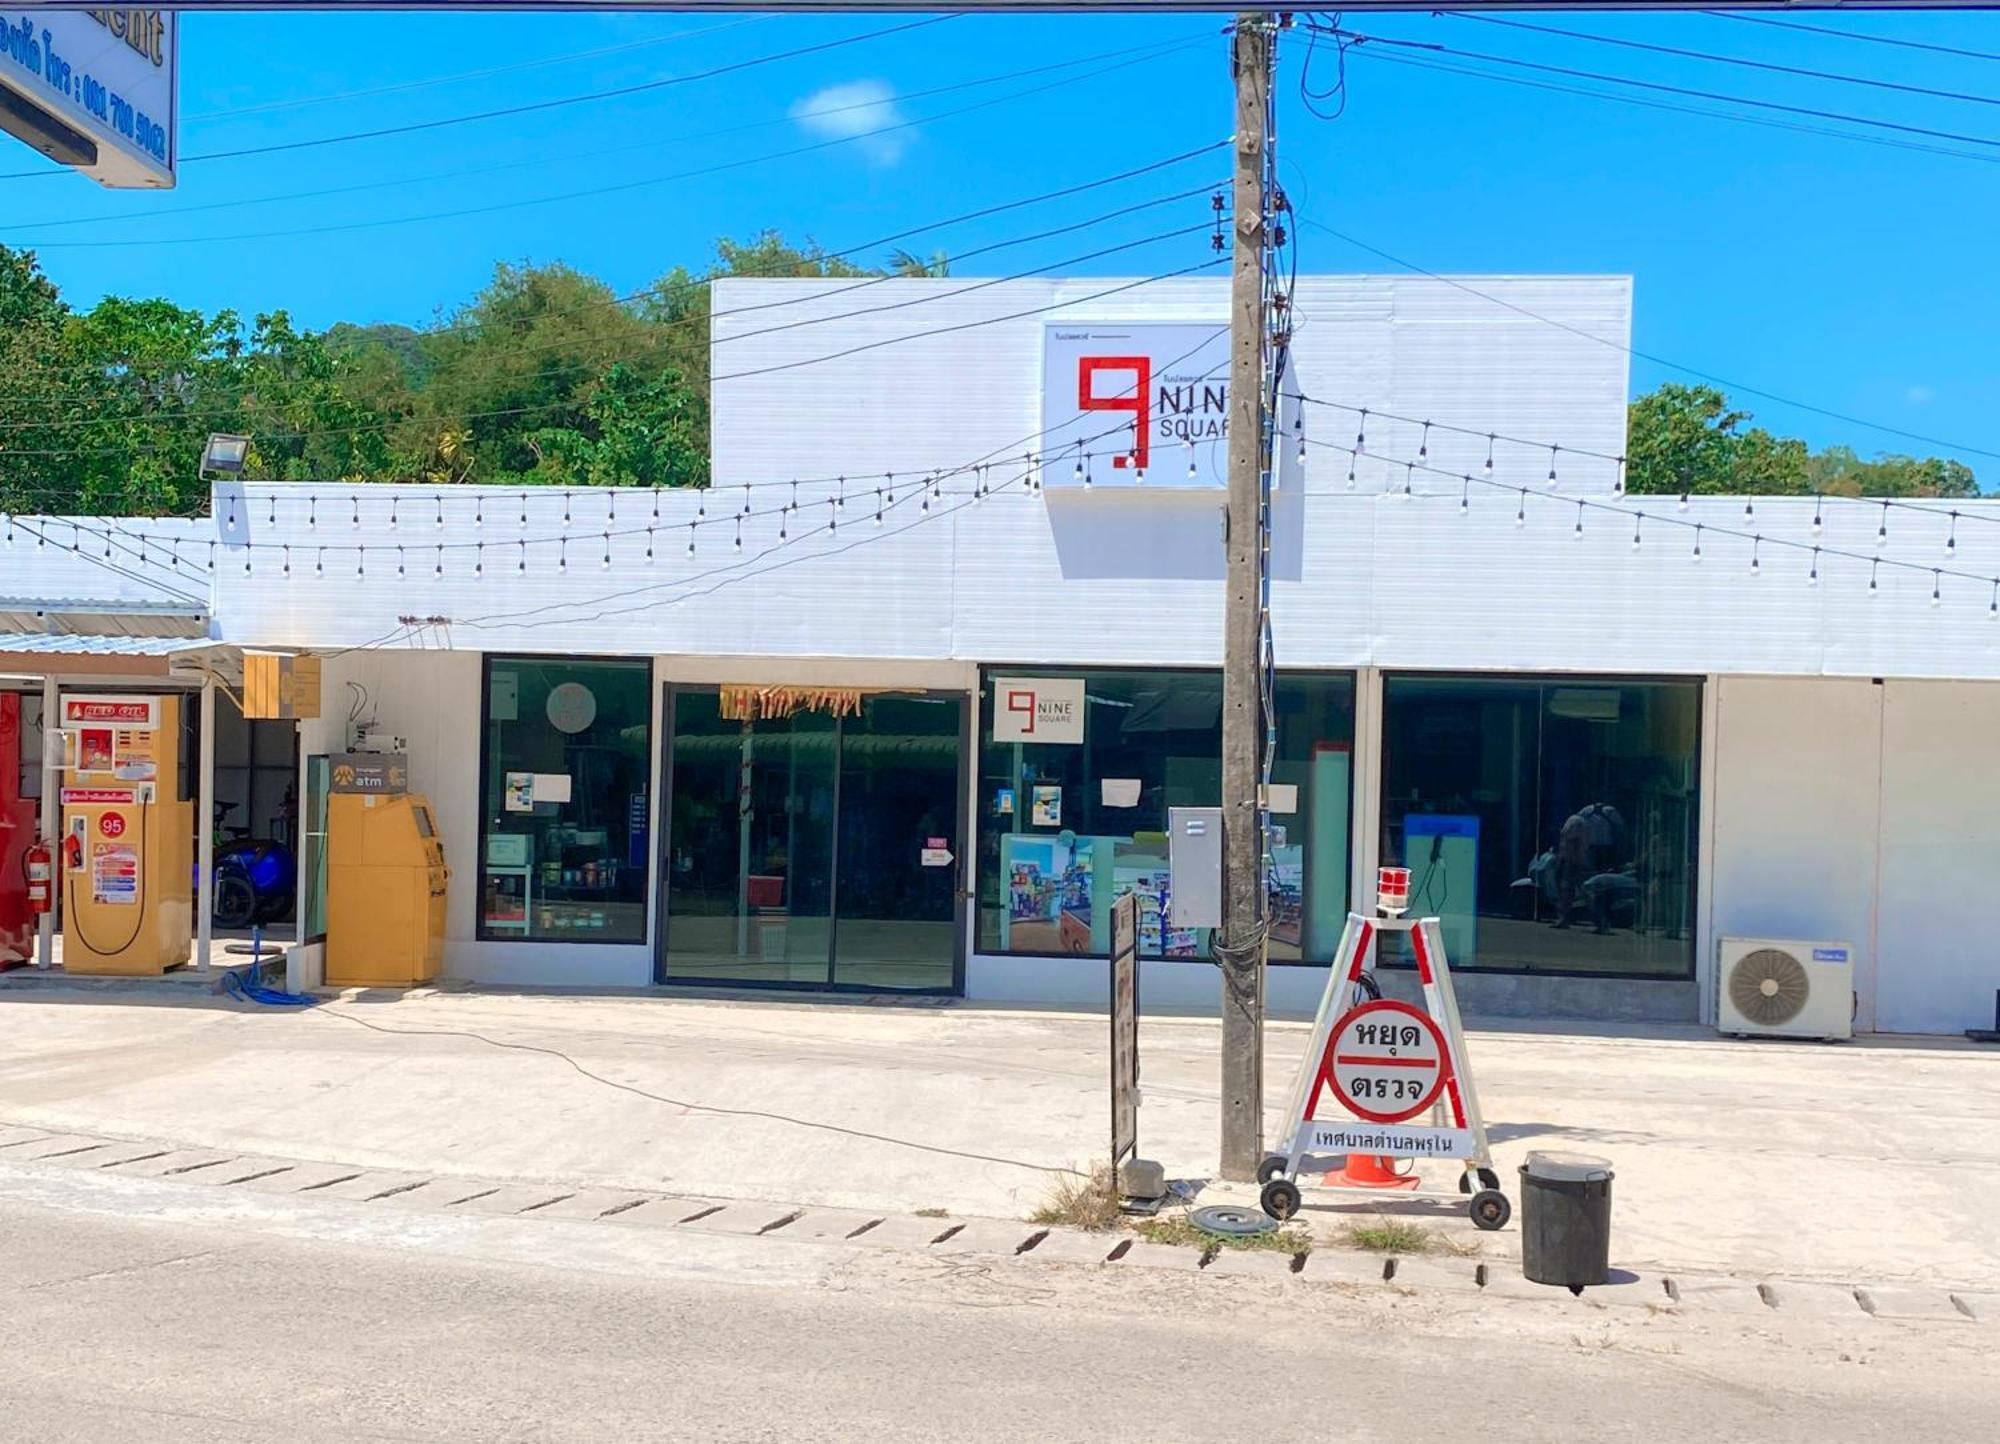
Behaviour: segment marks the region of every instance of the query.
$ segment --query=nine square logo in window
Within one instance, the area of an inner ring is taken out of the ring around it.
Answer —
[[[994,742],[1075,745],[1083,741],[1085,698],[1082,679],[1001,677],[993,680],[993,738]]]

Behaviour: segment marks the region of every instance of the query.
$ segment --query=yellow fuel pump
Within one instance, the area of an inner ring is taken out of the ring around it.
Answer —
[[[332,758],[328,824],[327,928],[325,980],[329,986],[411,986],[431,981],[439,972],[450,874],[428,798],[407,792],[407,760],[393,754],[342,754]]]
[[[61,738],[64,755],[60,868],[64,968],[70,974],[157,975],[189,962],[192,939],[193,816],[181,750],[181,697],[172,694],[147,696],[66,694],[61,699]]]

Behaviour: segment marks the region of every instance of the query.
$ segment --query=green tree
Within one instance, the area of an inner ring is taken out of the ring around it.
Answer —
[[[1958,461],[1890,455],[1864,460],[1848,447],[1834,446],[1814,454],[1802,440],[1778,436],[1755,425],[1750,412],[1732,408],[1723,392],[1712,386],[1668,383],[1631,403],[1628,416],[1627,489],[1639,494],[1811,494],[1932,497],[1973,496],[1980,490],[1972,470]]]

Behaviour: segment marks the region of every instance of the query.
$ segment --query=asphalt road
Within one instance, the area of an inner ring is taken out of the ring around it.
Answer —
[[[1659,1318],[1635,1308],[1584,1313],[1556,1305],[1340,1295],[1299,1304],[1300,1290],[1267,1280],[1124,1276],[736,1239],[689,1255],[624,1256],[580,1233],[452,1234],[412,1213],[404,1234],[357,1243],[334,1212],[193,1223],[139,1191],[24,1196],[0,1189],[0,1438],[45,1441],[803,1439],[1383,1439],[1424,1437],[1652,1439],[1693,1429],[1703,1439],[1925,1439],[1968,1437],[1999,1392],[1981,1328],[1919,1330],[1863,1319],[1837,1335]],[[551,1239],[545,1261],[524,1258],[517,1240]]]

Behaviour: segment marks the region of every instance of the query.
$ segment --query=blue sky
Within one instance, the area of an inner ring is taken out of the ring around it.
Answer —
[[[1522,16],[1526,22],[1979,96],[1950,100],[1605,46],[1448,16],[1348,14],[1353,30],[1450,47],[1456,56],[1364,45],[1349,54],[1346,109],[1337,120],[1309,115],[1298,94],[1304,38],[1284,41],[1282,155],[1300,213],[1422,267],[1451,272],[1629,272],[1637,278],[1637,348],[1835,412],[1956,442],[1994,485],[2000,450],[1999,144],[1877,135],[1965,153],[1948,156],[1588,98],[1431,68],[1484,69],[1545,85],[1608,86],[1466,59],[1468,50],[2000,140],[2000,64],[1704,16]],[[568,261],[628,292],[710,256],[714,238],[773,228],[836,248],[1147,162],[1227,135],[1231,110],[1220,16],[966,18],[639,95],[381,139],[186,165],[174,194],[107,192],[76,176],[0,181],[0,242],[32,245],[71,299],[160,294],[202,308],[289,309],[299,321],[426,321],[470,297],[500,260]],[[183,156],[429,121],[659,79],[903,24],[886,16],[234,14],[183,17]],[[908,238],[910,250],[961,252],[1204,184],[1222,175],[1222,154],[1090,195]],[[961,275],[1028,269],[1206,220],[1206,201],[1196,197],[966,262]],[[1857,33],[2000,52],[2000,16],[1797,16]],[[1823,443],[1923,452],[1925,444],[1758,398],[1740,397],[1767,425]],[[1198,235],[1150,244],[1065,269],[1120,275],[1164,272],[1205,259]],[[1300,236],[1305,270],[1395,271],[1389,262],[1308,227]],[[1077,57],[1150,48],[1154,54],[923,98],[899,97]],[[0,172],[42,169],[34,154],[2,138]],[[613,194],[517,207],[520,200],[619,186]],[[1642,391],[1675,372],[1640,360],[1633,384]],[[728,162],[747,162],[712,175],[628,185]],[[486,207],[509,208],[402,225],[383,221]],[[1669,105],[1712,106],[1694,98],[1624,93]],[[1312,64],[1316,87],[1334,74],[1324,50]],[[1768,121],[1849,128],[1766,111]],[[812,154],[758,159],[831,140]]]

